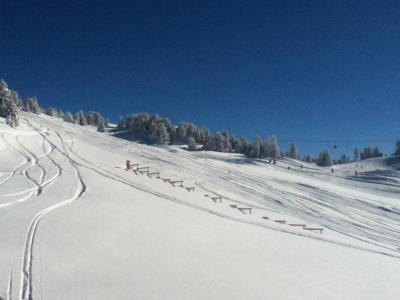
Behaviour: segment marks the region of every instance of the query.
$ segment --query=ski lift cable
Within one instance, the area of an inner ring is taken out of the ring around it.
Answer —
[[[292,143],[290,142],[305,143],[323,143],[336,145],[341,144],[349,145],[350,144],[386,144],[388,143],[393,144],[395,140],[332,140],[304,139],[284,139],[280,138],[279,141],[281,142],[285,142]]]

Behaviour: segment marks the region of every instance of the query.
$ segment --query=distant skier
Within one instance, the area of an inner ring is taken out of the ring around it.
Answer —
[[[358,174],[358,171],[356,169],[355,171],[355,175],[357,178]]]
[[[332,167],[331,172],[332,173],[334,173],[334,169]]]
[[[274,159],[273,162],[274,165],[276,165],[276,159]]]
[[[132,165],[130,160],[128,159],[126,162],[126,171],[128,171],[132,169]]]

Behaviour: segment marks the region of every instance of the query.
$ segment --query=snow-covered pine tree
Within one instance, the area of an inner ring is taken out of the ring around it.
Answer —
[[[75,124],[79,124],[80,122],[80,116],[79,112],[75,112],[77,113],[74,113],[73,117],[74,121]]]
[[[203,148],[202,149],[210,151],[216,151],[216,147],[215,138],[213,135],[210,135],[208,138],[208,139],[203,146]]]
[[[276,136],[273,135],[273,136],[266,140],[266,141],[264,144],[264,156],[266,157],[270,157],[275,158],[280,157],[280,152],[278,142]]]
[[[92,113],[91,111],[93,125],[98,126],[100,119],[103,119],[100,114],[100,113],[93,111]]]
[[[17,127],[19,124],[19,111],[18,107],[13,98],[13,96],[7,85],[5,81],[1,79],[0,82],[0,117],[6,118],[6,123],[12,127]]]
[[[23,110],[26,112],[31,112],[30,106],[28,100],[25,100],[23,106]]]
[[[47,109],[46,108],[45,114],[53,117],[58,117],[58,111],[55,109],[51,107]]]
[[[261,156],[261,143],[262,145],[261,138],[258,136],[257,136],[252,146],[252,150],[251,151],[250,156],[254,158],[260,158]]]
[[[400,138],[398,139],[397,140],[395,146],[395,150],[394,155],[400,155]]]
[[[158,145],[168,144],[170,140],[169,135],[167,129],[163,123],[158,123],[151,133],[150,136],[150,142],[153,144],[160,144]]]
[[[40,115],[41,113],[41,109],[39,105],[38,99],[35,97],[30,97],[26,99],[26,104],[24,105],[26,109],[26,111],[29,111],[35,114]]]
[[[349,162],[350,160],[350,159],[346,154],[342,154],[339,159],[338,162],[340,164],[344,164]]]
[[[179,142],[185,142],[186,140],[187,128],[187,124],[183,122],[181,123],[180,123],[177,129],[177,138]]]
[[[361,154],[359,149],[357,148],[355,148],[353,152],[354,157],[354,161],[360,161],[361,159]]]
[[[188,145],[188,149],[189,151],[193,151],[196,150],[196,143],[194,138],[193,137],[189,137],[187,140]]]
[[[64,118],[64,114],[63,110],[59,109],[58,112],[58,117],[62,119]]]
[[[241,144],[239,151],[239,152],[243,154],[248,155],[251,147],[251,145],[249,145],[249,143],[246,137],[241,137],[240,140],[240,146]]]
[[[370,147],[365,147],[363,152],[362,159],[368,159],[372,157],[372,151]]]
[[[325,150],[323,150],[322,152],[321,150],[317,163],[320,166],[331,166],[333,165],[333,161],[331,156],[329,152]]]
[[[293,159],[297,159],[298,157],[297,145],[294,143],[292,143],[289,150],[288,156]]]
[[[101,118],[95,121],[97,121],[97,131],[101,132],[105,132],[105,122],[103,118]]]
[[[214,136],[215,142],[215,151],[221,152],[225,152],[225,139],[224,134],[223,136],[221,132],[219,132]]]
[[[70,123],[74,123],[74,118],[72,114],[70,113],[72,112],[68,112],[64,113],[64,115],[63,120]]]
[[[78,114],[79,114],[79,125],[83,126],[87,126],[88,125],[85,114],[84,113],[81,109]]]
[[[201,143],[205,144],[207,141],[210,135],[210,130],[207,128],[202,128],[200,131],[200,143]]]
[[[93,115],[92,112],[90,112],[86,114],[85,115],[87,123],[87,125],[98,125],[94,123]]]
[[[379,150],[379,148],[378,147],[374,147],[373,149],[372,147],[371,153],[371,157],[382,157],[383,155]]]

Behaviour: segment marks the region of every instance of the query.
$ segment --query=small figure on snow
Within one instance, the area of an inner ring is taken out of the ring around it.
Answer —
[[[126,171],[128,171],[132,169],[132,165],[130,160],[128,159],[126,162]]]
[[[358,171],[356,169],[355,171],[355,175],[357,178],[358,174]]]

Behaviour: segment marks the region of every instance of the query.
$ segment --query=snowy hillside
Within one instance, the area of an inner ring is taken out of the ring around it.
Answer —
[[[211,152],[188,152],[178,147],[157,147],[134,143],[50,117],[23,114],[20,128],[12,129],[0,120],[0,298],[7,299],[295,299],[398,299],[400,291],[400,157],[375,159],[334,167],[334,171],[304,163],[302,169],[297,161],[282,159],[275,165],[265,160],[251,160],[240,155]],[[123,169],[126,159],[139,164],[140,172],[128,172]]]

